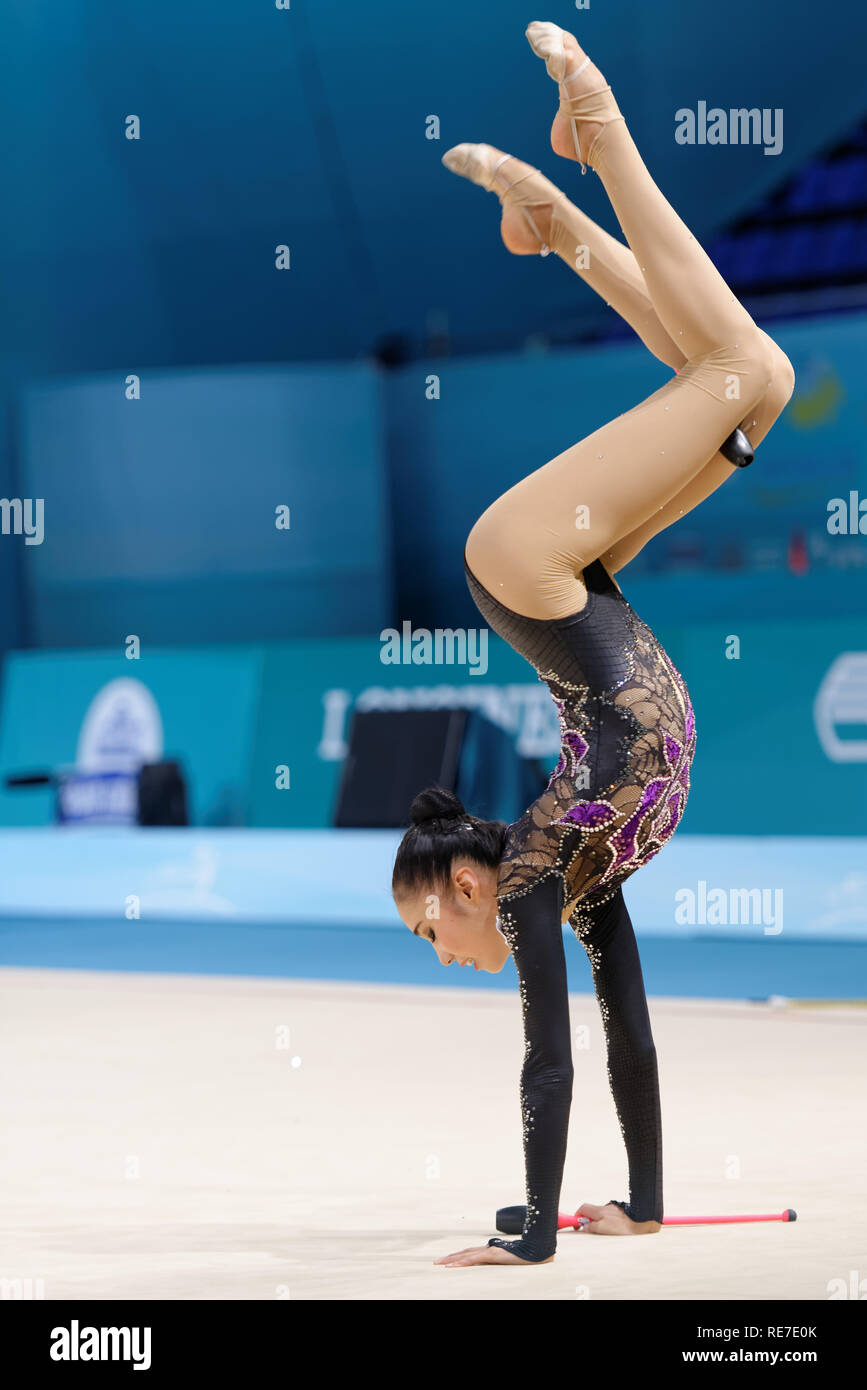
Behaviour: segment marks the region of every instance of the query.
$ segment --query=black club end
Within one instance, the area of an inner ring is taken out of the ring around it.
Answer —
[[[496,1216],[496,1230],[504,1234],[511,1235],[521,1235],[524,1227],[526,1212],[526,1206],[512,1206],[498,1209]]]
[[[739,467],[745,467],[752,463],[754,456],[754,452],[748,437],[740,428],[736,428],[721,445],[719,451],[729,462]]]

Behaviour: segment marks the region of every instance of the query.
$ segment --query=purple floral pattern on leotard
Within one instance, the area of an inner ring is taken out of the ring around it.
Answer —
[[[682,816],[689,789],[689,770],[694,749],[694,714],[685,683],[668,656],[664,654],[666,664],[684,700],[683,741],[679,740],[668,731],[662,730],[662,745],[666,766],[666,776],[651,780],[643,790],[638,807],[608,838],[610,861],[598,880],[598,887],[618,881],[655,856],[673,834]],[[549,788],[566,773],[576,773],[589,750],[589,744],[579,731],[566,727],[568,701],[555,695],[554,700],[561,726],[561,753],[548,784]],[[606,800],[579,800],[558,817],[556,823],[595,831],[618,820],[617,810]],[[649,819],[649,831],[641,834]]]
[[[609,803],[602,801],[583,801],[569,808],[565,815],[559,818],[558,823],[563,824],[569,823],[588,828],[594,828],[608,824],[617,817],[617,812]]]
[[[568,682],[559,672],[537,668],[540,678],[549,686],[557,711],[561,737],[560,755],[542,795],[509,830],[500,879],[499,899],[529,891],[544,873],[554,871],[563,876],[567,915],[580,936],[586,908],[607,899],[625,879],[655,856],[673,835],[683,817],[690,786],[690,769],[695,749],[695,716],[684,679],[647,626],[641,622],[622,596],[615,601],[627,609],[630,637],[626,674],[602,691]],[[622,771],[613,784],[599,787],[593,765],[595,711],[603,704],[617,711],[624,727]]]
[[[561,749],[560,756],[548,782],[549,789],[562,774],[577,775],[581,764],[589,750],[589,745],[579,731],[566,727],[566,700],[554,697],[561,729]]]

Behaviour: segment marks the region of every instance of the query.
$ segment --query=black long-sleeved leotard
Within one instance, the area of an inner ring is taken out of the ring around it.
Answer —
[[[662,1220],[662,1151],[657,1065],[635,937],[622,894],[622,883],[668,841],[683,815],[695,742],[695,718],[684,681],[652,632],[637,616],[598,560],[584,570],[587,605],[573,616],[551,620],[525,618],[502,606],[476,579],[465,562],[469,590],[487,622],[532,664],[555,698],[561,729],[561,755],[544,792],[508,831],[498,882],[499,925],[511,948],[520,980],[525,1043],[521,1081],[527,1208],[524,1230],[519,1241],[491,1240],[534,1263],[553,1255],[574,1078],[562,922],[568,920],[590,959],[606,1037],[609,1077],[629,1161],[630,1199],[621,1205],[636,1220]]]

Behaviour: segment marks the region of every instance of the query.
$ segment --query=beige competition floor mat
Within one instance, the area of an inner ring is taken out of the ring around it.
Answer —
[[[7,969],[0,971],[3,1119],[1,1276],[7,1298],[22,1288],[46,1299],[338,1299],[342,1300],[559,1299],[825,1299],[867,1277],[864,1066],[867,1055],[867,1010],[854,1005],[782,1007],[661,998],[650,1000],[661,1073],[667,1216],[797,1210],[798,1222],[666,1229],[654,1237],[626,1239],[564,1233],[554,1263],[536,1267],[436,1268],[435,1258],[495,1235],[495,1210],[524,1200],[518,1076],[523,1051],[519,994],[283,980]],[[600,1016],[593,996],[572,995],[576,1079],[561,1209],[626,1196],[625,1155],[608,1088]]]

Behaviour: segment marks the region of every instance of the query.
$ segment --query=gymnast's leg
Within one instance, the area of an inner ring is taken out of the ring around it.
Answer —
[[[547,217],[541,208],[536,214],[539,234],[564,263],[613,308],[659,360],[678,371],[687,361],[659,320],[633,252],[597,224],[552,184],[551,212]],[[617,541],[601,558],[610,575],[625,567],[652,537],[684,516],[732,476],[736,468],[718,451],[692,480],[639,527]],[[785,408],[794,388],[794,374],[788,358],[773,340],[760,329],[773,360],[773,376],[767,392],[740,424],[755,450]],[[539,252],[539,239],[509,207],[504,209],[502,233],[507,246],[519,253]]]
[[[533,167],[510,157],[509,176],[516,179],[533,174],[533,226],[524,221],[520,209],[504,200],[501,234],[506,247],[515,254],[538,254],[544,244],[625,320],[653,355],[678,372],[687,360],[660,322],[633,251],[604,230]],[[601,558],[610,575],[626,566],[651,538],[696,507],[732,476],[736,468],[718,451],[693,478],[643,524],[618,540]],[[794,387],[794,372],[786,355],[764,331],[759,329],[773,360],[773,376],[766,394],[740,424],[756,450],[789,401]],[[505,195],[509,186],[504,175],[500,177]]]
[[[718,452],[687,484],[638,527],[621,537],[600,557],[609,574],[615,574],[629,563],[651,539],[695,508],[732,476],[734,466]],[[776,356],[771,384],[765,394],[741,424],[755,450],[782,413],[792,395],[794,387],[794,373],[789,360],[773,340],[767,339]]]
[[[773,377],[773,358],[763,335],[653,182],[641,160],[610,91],[601,96],[591,89],[587,96],[588,110],[601,125],[586,156],[602,179],[642,273],[661,325],[687,359],[677,377],[637,406],[532,473],[496,501],[477,522],[467,542],[467,561],[479,580],[505,605],[532,618],[566,617],[583,607],[587,597],[579,575],[584,567],[652,517],[703,468],[729,434],[766,393]]]
[[[579,904],[571,920],[590,961],[606,1039],[609,1081],[628,1158],[629,1196],[625,1208],[626,1222],[616,1204],[599,1208],[588,1203],[579,1210],[595,1222],[587,1231],[596,1234],[634,1234],[633,1222],[645,1227],[640,1233],[651,1233],[663,1219],[663,1179],[661,1114],[656,1051],[653,1039],[640,960],[632,923],[620,888],[598,908]]]
[[[632,251],[608,235],[565,198],[559,215],[555,220],[556,245],[551,248],[615,308],[657,357],[679,371],[685,359],[659,322],[642,273]],[[570,119],[573,88],[580,77],[582,90],[602,88],[603,79],[596,68],[581,79],[581,71],[590,66],[574,36],[555,25],[534,23],[529,26],[526,35],[536,55],[545,59],[549,75],[560,83],[561,104],[552,127],[551,144],[556,153],[570,160],[581,160],[577,121],[574,130]],[[632,559],[650,538],[695,507],[731,476],[730,462],[718,452],[685,487],[638,529],[622,538],[602,558],[608,573],[614,573]],[[769,391],[741,423],[755,450],[783,410],[794,390],[794,373],[787,357],[767,334],[763,334],[775,363]],[[589,123],[584,127],[590,145],[602,126]]]

